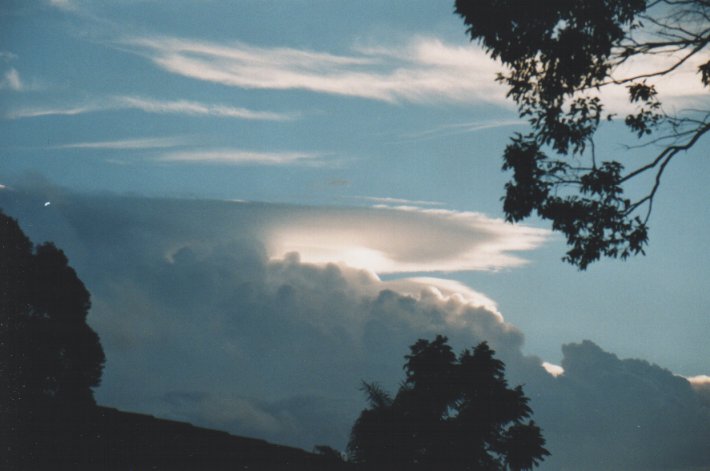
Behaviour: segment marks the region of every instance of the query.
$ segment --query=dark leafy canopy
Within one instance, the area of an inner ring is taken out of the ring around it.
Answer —
[[[15,220],[0,212],[0,413],[5,421],[35,413],[40,409],[90,406],[94,404],[92,388],[99,384],[105,358],[98,336],[85,322],[90,305],[89,293],[68,263],[66,256],[50,242],[34,247]]]
[[[501,61],[508,71],[499,75],[499,81],[508,86],[508,96],[517,103],[520,116],[529,122],[532,131],[526,134],[515,134],[505,151],[503,169],[512,171],[512,178],[505,188],[504,209],[508,221],[519,221],[534,213],[552,222],[553,228],[565,234],[569,249],[564,259],[582,269],[603,256],[622,259],[643,252],[648,238],[648,222],[654,199],[666,167],[673,158],[696,144],[710,129],[710,112],[706,110],[686,110],[681,114],[669,115],[663,109],[652,79],[671,75],[692,60],[699,60],[698,77],[704,86],[710,86],[710,62],[706,53],[710,42],[710,0],[455,0],[455,11],[464,19],[470,39],[478,41],[492,57]],[[628,170],[618,159],[597,161],[593,138],[602,121],[614,119],[606,110],[599,91],[606,86],[626,86],[630,102],[637,109],[625,116],[624,122],[637,138],[651,137],[641,143],[648,146],[650,155],[646,161],[632,163]],[[651,56],[664,65],[650,72],[621,76],[620,67]],[[642,179],[645,174],[650,177],[648,191],[632,198],[625,194],[624,188],[631,179]]]
[[[447,343],[447,337],[437,336],[434,341],[420,340],[413,345],[405,363],[406,378],[394,399],[375,384],[364,383],[363,388],[369,399],[369,408],[363,411],[353,427],[347,453],[352,461],[367,465],[367,469],[398,470],[432,470],[436,469],[459,470],[519,470],[532,469],[548,455],[540,429],[529,418],[532,412],[521,387],[509,388],[504,377],[504,363],[494,357],[494,353],[484,341],[472,351],[464,350],[457,358]]]

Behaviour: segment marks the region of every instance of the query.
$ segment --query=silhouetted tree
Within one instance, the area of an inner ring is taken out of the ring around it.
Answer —
[[[396,396],[392,397],[376,384],[364,383],[363,387],[369,402],[369,408],[365,409],[354,424],[348,446],[350,461],[366,465],[367,469],[398,470],[519,470],[532,469],[548,455],[540,429],[529,418],[532,413],[521,387],[509,388],[504,376],[504,363],[494,357],[494,353],[484,341],[472,351],[464,350],[457,358],[443,336],[437,336],[434,341],[420,340],[410,347],[411,351],[404,366],[406,377]]]
[[[66,256],[50,242],[34,247],[17,222],[0,211],[0,419],[2,430],[3,448],[0,454],[10,453],[13,457],[3,459],[25,459],[29,463],[45,450],[37,449],[37,444],[48,437],[43,437],[51,428],[61,427],[59,416],[70,416],[95,405],[92,388],[99,385],[105,357],[97,335],[85,322],[90,305],[89,293],[68,263]],[[51,437],[59,443],[65,437]]]
[[[503,169],[513,171],[512,179],[505,185],[504,210],[508,221],[519,221],[534,213],[552,222],[553,228],[565,234],[569,250],[563,259],[583,269],[602,256],[622,259],[643,252],[648,238],[648,223],[654,199],[667,165],[679,154],[696,145],[710,129],[710,114],[707,107],[670,114],[662,107],[653,79],[672,76],[683,66],[694,63],[703,87],[710,86],[710,62],[706,53],[710,42],[710,1],[702,0],[455,0],[455,11],[464,19],[470,39],[478,41],[492,57],[501,61],[507,70],[497,78],[508,87],[508,95],[518,105],[519,115],[530,123],[530,133],[514,135],[503,156]],[[638,138],[654,134],[640,145],[655,145],[646,161],[633,161],[627,170],[619,156],[614,160],[595,155],[593,138],[601,122],[615,118],[606,109],[599,91],[614,85],[625,86],[634,109],[623,121]],[[633,180],[649,186],[647,190],[630,197],[623,192]]]

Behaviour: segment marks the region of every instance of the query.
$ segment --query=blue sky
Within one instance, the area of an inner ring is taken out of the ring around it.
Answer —
[[[519,351],[559,365],[564,344],[589,339],[623,358],[642,358],[683,376],[710,375],[710,303],[707,234],[710,223],[706,177],[710,172],[703,141],[669,168],[655,205],[647,256],[623,262],[603,260],[582,273],[560,261],[565,245],[538,220],[519,226],[503,225],[500,199],[507,176],[500,169],[500,155],[511,133],[526,130],[494,79],[499,67],[465,39],[464,28],[448,3],[424,1],[205,1],[9,0],[0,7],[0,184],[5,185],[5,204],[34,237],[57,240],[81,272],[96,274],[93,321],[109,352],[109,363],[99,398],[116,405],[178,416],[177,410],[145,405],[115,385],[131,369],[114,356],[130,357],[117,332],[140,330],[141,320],[119,325],[111,321],[109,277],[87,253],[102,245],[92,234],[83,237],[74,217],[96,217],[96,211],[118,211],[137,224],[144,220],[130,211],[175,217],[155,217],[164,225],[193,231],[157,198],[238,201],[247,208],[227,216],[250,227],[242,230],[261,240],[267,259],[284,263],[286,252],[299,252],[298,266],[321,270],[328,261],[371,274],[398,294],[414,293],[423,286],[434,287],[443,300],[477,304],[502,317],[526,338]],[[601,129],[597,153],[631,161],[649,149],[626,150],[623,146],[634,141],[614,122]],[[681,81],[665,85],[675,107],[707,99],[694,84]],[[204,222],[230,234],[203,236],[221,250],[242,226],[225,224],[216,208]],[[189,241],[146,245],[173,257],[181,244],[210,261],[195,237]],[[147,291],[128,303],[166,309],[160,295]],[[124,203],[105,206],[86,202],[109,195]],[[393,349],[391,361],[396,365],[405,351]],[[6,196],[20,187],[28,199]],[[29,204],[46,194],[49,206]],[[214,423],[195,412],[186,418]],[[61,201],[77,203],[82,209],[68,209]],[[611,108],[628,106],[612,97]],[[275,438],[293,442],[293,436],[274,434]],[[244,389],[261,395],[257,383]],[[429,330],[411,327],[412,337]]]

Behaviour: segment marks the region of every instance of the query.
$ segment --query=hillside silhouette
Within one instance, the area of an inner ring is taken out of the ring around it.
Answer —
[[[161,419],[148,415],[124,412],[108,407],[95,406],[85,410],[79,415],[66,411],[57,411],[46,416],[35,452],[14,463],[6,463],[7,469],[18,470],[214,470],[335,470],[358,469],[353,466],[332,457],[307,452],[301,449],[271,444],[263,440],[234,436],[224,432],[197,427],[186,423]]]

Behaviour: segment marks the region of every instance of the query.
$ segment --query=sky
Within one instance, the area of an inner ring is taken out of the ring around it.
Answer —
[[[365,405],[359,381],[374,380],[394,390],[401,379],[403,357],[415,339],[446,333],[457,350],[488,340],[507,365],[511,382],[524,383],[553,455],[543,469],[646,469],[708,466],[710,334],[710,255],[706,249],[710,221],[709,192],[704,178],[710,171],[703,141],[669,167],[654,206],[647,255],[623,262],[604,260],[582,272],[562,262],[564,242],[544,221],[505,224],[500,201],[507,175],[500,170],[502,152],[512,133],[527,129],[494,77],[501,67],[466,38],[464,25],[447,2],[406,1],[128,0],[8,0],[0,5],[0,204],[36,242],[51,240],[63,249],[93,295],[89,322],[99,334],[108,358],[102,385],[95,393],[99,403],[204,425],[301,447],[326,444],[343,449],[351,423]],[[626,148],[633,141],[620,124],[608,123],[600,131],[597,154],[631,161],[649,150]],[[708,103],[693,73],[659,85],[672,108]],[[629,107],[613,90],[608,96],[611,108],[623,111]],[[610,450],[602,463],[597,449]]]

